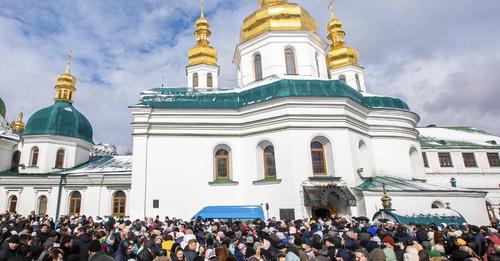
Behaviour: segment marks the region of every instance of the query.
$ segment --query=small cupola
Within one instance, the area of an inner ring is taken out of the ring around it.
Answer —
[[[196,41],[196,45],[188,51],[188,64],[186,68],[188,87],[197,91],[209,91],[217,89],[218,87],[219,66],[217,63],[217,52],[215,48],[210,45],[210,38],[211,34],[209,21],[205,18],[204,11],[203,0],[201,2],[201,9],[200,16],[195,23],[195,31],[194,33]]]

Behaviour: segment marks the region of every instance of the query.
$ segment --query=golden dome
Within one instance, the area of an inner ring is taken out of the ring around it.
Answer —
[[[316,22],[308,12],[297,4],[295,3],[288,3],[288,0],[259,0],[260,8],[245,19],[243,23],[240,39],[241,43],[270,31],[311,31],[316,33],[317,29]]]
[[[217,53],[215,49],[210,45],[209,41],[211,36],[210,25],[208,21],[204,16],[203,10],[199,19],[195,23],[195,29],[196,29],[194,34],[196,38],[196,46],[189,50],[188,55],[188,66],[203,64],[213,65],[217,66]]]
[[[361,67],[359,63],[359,56],[358,52],[354,49],[345,45],[345,33],[342,28],[342,22],[338,19],[337,19],[332,15],[331,20],[327,26],[328,33],[328,39],[332,41],[331,48],[327,55],[327,65],[330,70],[337,69],[346,66],[353,65]]]
[[[70,73],[71,65],[73,57],[72,56],[72,52],[68,53],[68,61],[67,66],[65,72],[62,73],[58,76],[55,87],[56,91],[55,100],[61,100],[66,101],[72,103],[73,101],[72,100],[73,94],[76,90],[76,78]]]
[[[12,121],[11,126],[12,131],[14,131],[16,133],[22,133],[24,131],[25,127],[25,123],[23,121],[23,112],[20,112],[17,120]]]

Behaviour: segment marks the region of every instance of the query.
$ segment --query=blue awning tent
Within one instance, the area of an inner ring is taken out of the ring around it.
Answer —
[[[211,206],[205,207],[196,214],[194,215],[193,219],[228,219],[251,220],[259,219],[263,220],[265,219],[263,210],[261,206],[256,205],[252,206],[251,204],[247,206]]]

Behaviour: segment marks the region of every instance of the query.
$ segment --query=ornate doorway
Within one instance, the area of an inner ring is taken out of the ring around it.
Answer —
[[[347,187],[343,186],[328,185],[326,186],[312,186],[304,187],[304,206],[311,206],[311,215],[316,218],[335,217],[351,215],[350,207],[356,206],[356,200],[354,196]]]

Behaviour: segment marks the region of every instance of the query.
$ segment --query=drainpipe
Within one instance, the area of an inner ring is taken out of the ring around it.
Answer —
[[[60,208],[61,202],[62,190],[63,184],[63,180],[65,180],[67,174],[61,174],[60,178],[58,194],[57,204],[56,215],[56,222],[55,220],[56,228],[59,222]]]

